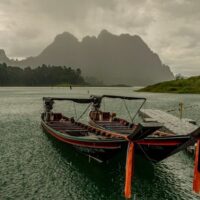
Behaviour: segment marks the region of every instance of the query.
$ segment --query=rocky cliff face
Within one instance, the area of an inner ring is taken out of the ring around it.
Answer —
[[[37,66],[42,64],[63,65],[81,69],[84,75],[95,77],[107,84],[120,84],[141,85],[145,85],[168,80],[174,79],[174,77],[168,66],[163,65],[158,55],[151,51],[150,49],[138,35],[132,36],[128,34],[114,35],[105,30],[104,30],[96,37],[87,36],[80,41],[70,33],[65,32],[57,36],[53,42],[42,51],[42,53],[35,57],[30,57],[24,60],[13,63],[19,66]],[[10,63],[8,58],[7,62],[4,55],[4,62]],[[0,63],[2,60],[0,56]]]
[[[6,55],[4,50],[2,49],[0,49],[0,61],[1,63],[5,62],[5,63],[10,61],[10,60]]]

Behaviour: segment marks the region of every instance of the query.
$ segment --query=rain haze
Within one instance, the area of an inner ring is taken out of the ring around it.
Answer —
[[[200,0],[172,0],[168,1],[156,0],[126,0],[122,1],[118,0],[62,0],[58,1],[52,0],[17,0],[0,0],[0,48],[5,50],[7,54],[10,58],[16,58],[20,59],[30,56],[36,56],[48,45],[52,42],[56,35],[66,31],[71,33],[80,40],[86,35],[97,36],[103,28],[115,34],[128,33],[132,35],[138,34],[148,45],[151,49],[159,55],[163,63],[170,66],[173,74],[180,73],[186,76],[190,76],[200,74],[200,28],[199,24],[200,18]]]
[[[0,0],[0,200],[95,200],[123,200],[127,199],[148,200],[200,200],[200,61],[200,0]]]

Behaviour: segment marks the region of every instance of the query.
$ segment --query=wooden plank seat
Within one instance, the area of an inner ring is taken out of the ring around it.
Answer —
[[[73,128],[64,127],[60,128],[55,128],[53,129],[60,130],[65,130],[78,131],[84,131],[84,130],[88,131],[88,130],[81,128]]]
[[[70,131],[66,131],[63,133],[73,136],[79,136],[77,137],[82,136],[87,136],[88,135],[88,131],[74,131],[76,132]]]
[[[112,128],[112,130],[116,130],[120,131],[121,130],[126,130],[133,131],[133,129],[129,128],[122,128],[118,127],[120,128]]]
[[[124,133],[129,134],[133,133],[133,132],[132,128],[130,131],[130,129],[126,130],[127,129],[123,129],[121,130],[116,130],[121,132],[119,133]],[[115,129],[111,129],[114,131],[115,131]]]
[[[74,125],[76,126],[71,126],[61,125],[57,126],[59,125],[55,126],[53,125],[52,127],[52,124],[50,127],[57,128],[61,127],[60,128],[64,127],[73,128],[82,128],[80,126]]]
[[[115,122],[111,121],[113,122],[108,121],[108,122],[103,121],[101,122],[94,122],[101,125],[105,125],[103,124],[108,125],[123,125],[124,126],[128,125],[128,123],[118,122],[120,121]]]
[[[121,126],[115,126],[117,127],[112,126],[111,127],[107,127],[105,128],[118,129],[116,130],[120,129],[125,130],[123,129],[129,130],[133,130],[133,128]]]
[[[53,127],[51,128],[58,129],[83,129],[85,128],[79,127],[75,127],[61,126],[56,126],[58,127]]]
[[[104,125],[104,127],[111,127],[116,128],[114,127],[119,128],[117,127],[124,128],[128,128],[128,126],[118,125]]]
[[[72,125],[70,124],[71,125],[63,124],[55,124],[57,125],[53,124],[55,125],[49,125],[52,127],[80,127],[76,125]]]
[[[69,124],[74,124],[70,121],[51,121],[47,123],[50,124],[64,124],[62,123]]]
[[[59,124],[55,124],[53,125],[48,125],[51,127],[77,127],[77,125],[73,125]]]
[[[114,126],[104,126],[107,127],[111,127],[116,128],[114,127],[119,128],[127,128],[131,129],[133,127],[121,125],[116,126],[118,125]]]
[[[107,121],[109,122],[102,121],[98,121],[94,123],[101,124],[122,124],[119,122],[113,122]]]
[[[65,132],[88,132],[88,130],[81,129],[77,130],[69,129],[65,129]]]
[[[101,125],[111,125],[116,126],[114,125],[119,125],[126,126],[124,124],[120,123],[101,123]]]
[[[104,128],[112,131],[120,132],[121,131],[127,131],[125,130],[133,131],[133,129],[121,128]]]

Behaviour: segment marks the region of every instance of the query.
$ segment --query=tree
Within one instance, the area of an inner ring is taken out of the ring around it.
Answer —
[[[2,63],[4,64],[0,64],[0,85],[5,86],[45,86],[63,84],[85,84],[85,82],[82,76],[81,75],[81,70],[78,68],[75,70],[70,67],[62,66],[52,66],[43,64],[42,66],[38,66],[37,68],[33,69],[29,67],[24,68],[26,69],[22,69],[18,67],[11,67],[6,65],[6,63]]]

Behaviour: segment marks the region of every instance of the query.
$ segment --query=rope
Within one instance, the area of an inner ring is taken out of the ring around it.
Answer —
[[[74,113],[75,113],[76,118],[77,120],[77,115],[75,103],[73,102]]]
[[[79,117],[76,121],[78,122],[87,111],[91,105],[91,103],[90,103]]]
[[[121,105],[119,111],[120,116],[121,114],[121,113],[123,105],[123,101],[121,99]]]
[[[104,112],[106,109],[105,104],[105,100],[103,100],[103,108]]]
[[[197,105],[185,106],[184,105],[184,109],[186,109],[198,106],[200,105],[195,104]],[[173,112],[179,110],[179,108],[174,108],[176,109],[167,110],[167,112]]]
[[[182,144],[176,148],[171,152],[168,154],[167,153],[167,157],[176,153],[184,149],[187,149],[185,148],[193,144],[194,142],[195,144],[195,138],[191,138],[191,139]],[[148,160],[151,160],[149,161],[153,164],[152,160],[153,161],[156,162],[156,160],[150,158],[140,144],[137,144],[144,154]]]
[[[167,155],[168,156],[170,156],[182,150],[187,148],[189,146],[193,145],[196,141],[196,139],[194,138],[192,138],[190,139],[184,143],[182,144]]]
[[[150,158],[146,152],[145,151],[140,144],[137,144],[142,151],[146,157],[151,163],[152,164],[154,164],[152,161],[156,162],[156,160]]]
[[[125,100],[123,99],[126,110],[130,118],[131,122],[133,122],[132,119],[131,113],[130,112],[128,108]]]
[[[125,100],[123,99],[125,107],[127,111],[127,112],[129,115],[131,122],[132,124],[133,122],[133,121],[136,117],[143,106],[145,104],[146,100],[143,101],[143,102],[133,117],[132,117],[130,112],[128,108]]]
[[[198,104],[194,104],[196,105],[184,106],[183,109],[186,109],[195,107],[199,107],[199,105]],[[168,110],[165,112],[171,112],[180,111],[179,108],[175,108],[175,109]],[[197,119],[193,119],[197,122],[199,120]]]
[[[145,99],[135,114],[131,120],[132,124],[133,122],[133,121],[136,117],[141,109],[144,105],[146,101]]]

